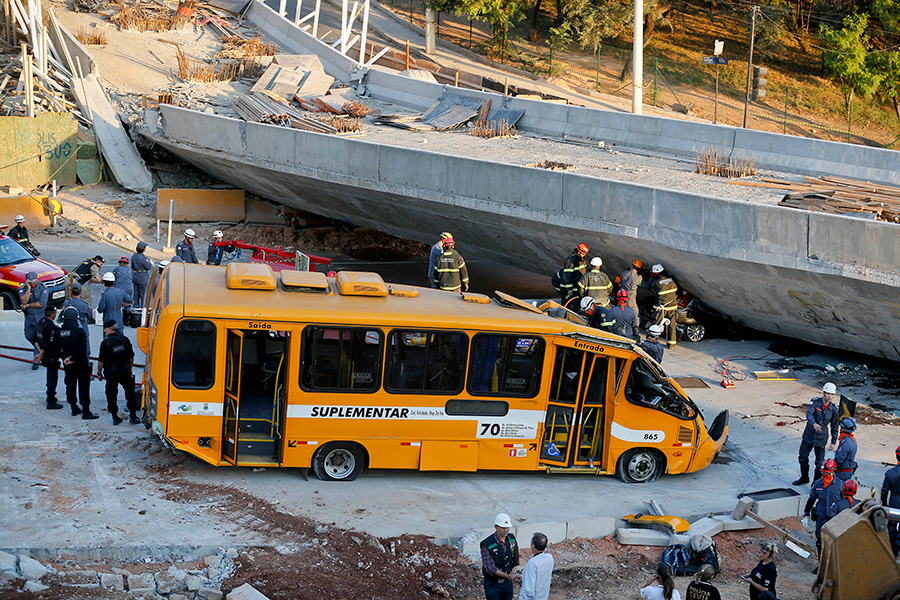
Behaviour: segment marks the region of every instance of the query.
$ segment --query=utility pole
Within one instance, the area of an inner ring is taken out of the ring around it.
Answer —
[[[634,24],[633,47],[633,72],[632,95],[632,114],[642,114],[642,94],[643,64],[642,50],[643,48],[643,0],[634,0]]]
[[[748,67],[746,88],[745,97],[745,103],[742,128],[747,128],[747,121],[749,104],[750,90],[753,64],[753,53],[755,34],[755,24],[758,7],[754,5],[752,8],[752,16],[751,33],[749,49]]]

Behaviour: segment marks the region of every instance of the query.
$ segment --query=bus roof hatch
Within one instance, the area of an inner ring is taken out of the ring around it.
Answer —
[[[229,263],[226,268],[226,284],[229,289],[239,290],[241,289],[276,290],[276,280],[275,275],[271,267],[267,264],[253,263]]]
[[[370,296],[383,297],[388,296],[388,288],[381,276],[375,273],[367,272],[342,271],[337,274],[336,279],[339,292],[342,296]]]
[[[329,286],[327,278],[325,274],[320,272],[310,271],[284,270],[280,272],[281,276],[282,286],[288,291],[311,292],[324,292],[328,291]]]

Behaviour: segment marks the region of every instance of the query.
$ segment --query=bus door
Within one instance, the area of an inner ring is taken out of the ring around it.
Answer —
[[[261,465],[281,465],[285,408],[288,332],[262,328],[249,330],[229,330],[226,357],[226,390],[223,440],[223,459],[232,464]]]
[[[605,419],[605,394],[607,382],[607,357],[568,347],[557,346],[540,456],[542,464],[559,467],[583,466],[594,467],[596,462],[602,462],[603,438]]]

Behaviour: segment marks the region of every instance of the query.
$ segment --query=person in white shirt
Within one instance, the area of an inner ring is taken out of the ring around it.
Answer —
[[[536,532],[531,539],[531,548],[533,555],[524,568],[521,578],[521,586],[518,600],[548,600],[554,561],[552,555],[546,551],[548,540],[545,534]]]
[[[640,591],[640,597],[649,600],[681,600],[680,593],[675,588],[675,584],[672,569],[670,566],[664,563],[660,563],[657,568],[656,575],[648,581]]]

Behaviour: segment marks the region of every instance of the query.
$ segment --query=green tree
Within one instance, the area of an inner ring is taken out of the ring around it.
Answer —
[[[501,54],[505,52],[507,42],[509,38],[509,29],[523,18],[529,5],[527,0],[459,0],[456,4],[456,15],[464,14],[471,19],[481,19],[491,24],[494,32],[493,42],[499,47]]]
[[[822,55],[823,65],[826,73],[839,82],[849,114],[855,93],[867,98],[878,90],[884,78],[883,73],[878,70],[876,63],[869,52],[870,44],[869,37],[866,31],[868,26],[868,15],[864,13],[844,17],[842,29],[835,29],[824,24],[820,25],[819,34],[825,48]]]

